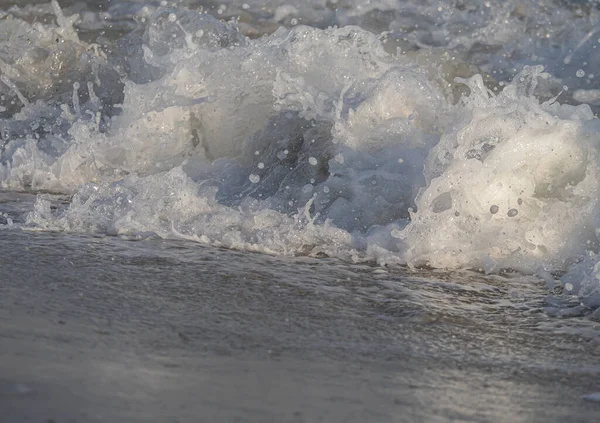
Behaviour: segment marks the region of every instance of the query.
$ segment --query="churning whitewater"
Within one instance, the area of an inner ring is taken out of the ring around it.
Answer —
[[[600,217],[600,120],[594,116],[600,106],[600,84],[592,71],[600,66],[600,12],[595,5],[546,1],[433,2],[318,0],[291,5],[278,0],[219,5],[204,11],[192,2],[121,2],[103,10],[66,14],[55,0],[48,4],[16,6],[0,12],[0,186],[5,190],[40,192],[23,229],[78,231],[138,237],[151,235],[188,239],[225,247],[278,254],[332,255],[345,259],[448,268],[472,268],[492,272],[507,268],[527,272],[564,272],[564,287],[592,302],[600,302],[600,265],[598,256]],[[59,204],[54,194],[68,195]]]

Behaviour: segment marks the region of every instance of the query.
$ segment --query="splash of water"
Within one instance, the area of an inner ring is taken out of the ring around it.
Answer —
[[[540,23],[552,25],[577,11],[531,2],[489,2],[485,5],[452,7],[449,3],[399,5],[395,2],[339,2],[334,9],[319,1],[289,9],[274,1],[271,18],[263,18],[252,1],[239,13],[245,20],[225,22],[205,13],[181,7],[142,5],[109,9],[110,18],[137,23],[102,46],[87,41],[74,27],[104,28],[93,14],[66,16],[54,0],[47,9],[14,9],[5,23],[0,62],[2,100],[0,182],[4,190],[48,191],[73,195],[69,207],[54,209],[42,195],[27,220],[30,228],[144,236],[149,233],[274,254],[332,254],[346,259],[495,271],[507,267],[531,273],[541,269],[572,272],[563,279],[589,296],[598,285],[593,252],[598,250],[599,124],[592,105],[576,103],[596,90],[590,71],[595,55],[583,64],[581,56],[593,50],[597,11],[579,17],[581,28],[541,34]],[[285,24],[269,35],[251,40],[261,15],[266,33],[269,20]],[[29,23],[27,15],[54,12],[56,23]],[[215,11],[220,17],[236,11],[233,5]],[[525,66],[532,55],[544,66]],[[320,30],[324,21],[341,25]],[[573,70],[586,68],[582,78]]]

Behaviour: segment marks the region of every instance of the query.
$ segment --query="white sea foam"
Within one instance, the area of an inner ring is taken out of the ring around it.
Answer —
[[[598,137],[600,133],[600,121],[594,118],[588,106],[566,106],[554,102],[540,103],[530,95],[538,78],[545,77],[540,68],[525,70],[496,97],[484,87],[479,76],[468,81],[472,94],[464,100],[466,118],[452,131],[444,134],[439,144],[430,151],[425,170],[429,185],[417,197],[417,212],[412,214],[411,225],[399,236],[406,245],[406,258],[409,263],[426,263],[436,267],[465,266],[496,270],[502,267],[530,270],[541,266],[559,270],[588,248],[596,247],[597,239],[593,229],[600,223],[597,193],[600,188]]]
[[[137,26],[102,46],[92,45],[72,26],[78,24],[93,32],[107,27],[90,11],[80,20],[63,13],[58,4],[13,10],[4,22],[0,65],[2,105],[0,183],[4,189],[31,189],[73,194],[71,205],[56,210],[41,196],[27,221],[34,228],[185,238],[216,245],[279,254],[331,254],[342,258],[494,271],[507,267],[527,272],[572,270],[563,279],[589,297],[597,285],[595,253],[598,249],[600,162],[599,152],[600,124],[594,116],[597,86],[591,68],[598,55],[582,60],[593,51],[597,13],[591,9],[586,17],[569,8],[555,9],[536,2],[502,2],[451,8],[449,3],[387,1],[367,2],[314,2],[288,7],[282,2],[246,2],[243,8],[232,4],[213,12],[218,16],[241,13],[240,26],[188,8],[124,3],[111,7],[104,18]],[[29,23],[31,14],[54,12],[57,23]],[[549,32],[567,16],[579,19],[579,27]],[[267,36],[251,40],[241,33],[271,32],[273,21],[283,25]],[[516,77],[512,67],[522,69],[532,55],[546,67],[525,67]],[[355,26],[327,27],[323,23]]]

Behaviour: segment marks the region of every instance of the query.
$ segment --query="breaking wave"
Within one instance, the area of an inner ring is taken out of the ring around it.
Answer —
[[[49,196],[41,193],[24,226],[33,229],[95,232],[112,235],[176,237],[225,247],[279,254],[333,255],[345,259],[448,268],[473,268],[491,272],[509,268],[529,273],[567,271],[562,282],[572,291],[596,302],[600,288],[597,229],[600,225],[600,122],[597,117],[600,87],[591,71],[600,64],[597,53],[600,14],[593,4],[580,8],[560,2],[485,2],[473,7],[465,2],[338,1],[312,1],[294,5],[248,1],[240,7],[224,4],[217,9],[123,2],[108,9],[64,13],[56,1],[46,5],[15,7],[4,11],[0,33],[0,185],[5,190],[29,190],[71,195],[69,203],[58,208]]]

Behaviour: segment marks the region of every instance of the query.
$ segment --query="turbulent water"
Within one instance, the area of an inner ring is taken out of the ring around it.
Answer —
[[[511,269],[548,278],[565,272],[561,284],[592,306],[600,304],[599,238],[600,136],[600,77],[594,74],[600,65],[600,10],[596,1],[452,1],[348,0],[287,3],[279,0],[224,3],[191,0],[171,2],[133,1],[77,3],[4,4],[0,13],[0,185],[6,191],[40,192],[35,207],[19,220],[5,214],[3,225],[29,229],[86,232],[137,237],[181,238],[236,249],[290,255],[334,256],[344,260],[493,272]]]

